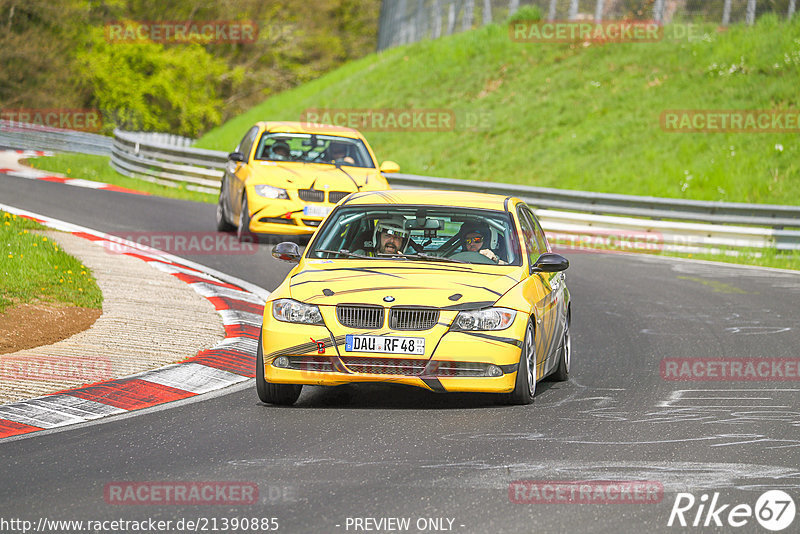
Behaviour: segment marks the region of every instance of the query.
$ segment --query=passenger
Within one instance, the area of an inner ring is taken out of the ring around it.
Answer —
[[[491,237],[491,233],[487,225],[479,222],[470,221],[463,224],[460,230],[462,236],[462,247],[463,251],[476,252],[501,265],[507,265],[507,263],[499,258],[496,253],[489,248],[488,242]]]

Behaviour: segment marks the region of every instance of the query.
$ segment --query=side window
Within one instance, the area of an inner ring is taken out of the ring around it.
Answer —
[[[529,214],[524,209],[520,207],[517,212],[522,230],[523,238],[530,265],[533,265],[536,261],[541,253],[538,243],[536,239],[535,226]]]
[[[538,220],[532,212],[527,209],[523,209],[526,213],[531,219],[533,223],[536,240],[538,244],[540,252],[542,253],[551,251],[545,235],[540,225]]]
[[[237,151],[244,154],[245,158],[249,159],[250,153],[258,131],[258,127],[253,126],[247,133],[237,147]]]

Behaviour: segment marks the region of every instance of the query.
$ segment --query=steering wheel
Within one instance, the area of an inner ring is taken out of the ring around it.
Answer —
[[[487,264],[496,265],[496,263],[490,259],[483,255],[478,252],[472,251],[462,251],[452,255],[448,257],[452,259],[464,261],[470,263],[483,264]]]

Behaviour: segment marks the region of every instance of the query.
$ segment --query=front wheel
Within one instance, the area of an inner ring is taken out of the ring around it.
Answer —
[[[241,209],[237,231],[237,237],[240,242],[255,242],[255,237],[250,228],[250,223],[251,219],[247,199],[247,194],[244,194],[242,200]]]
[[[258,342],[256,365],[256,388],[259,399],[264,403],[289,406],[293,405],[297,400],[302,390],[302,385],[294,384],[280,384],[267,382],[265,379],[264,362],[262,344],[262,338],[260,334]]]
[[[508,404],[523,405],[531,404],[534,399],[536,387],[536,361],[535,338],[533,324],[529,319],[527,326],[516,377],[515,388],[508,396]]]
[[[223,193],[225,185],[224,180],[223,181],[221,187],[219,198],[216,210],[216,226],[218,231],[222,232],[226,232],[231,231],[235,229],[234,225],[230,224],[227,220],[225,216],[224,207],[224,202]]]
[[[553,379],[557,381],[564,381],[568,380],[571,363],[571,339],[569,330],[570,324],[570,317],[568,314],[567,316],[564,329],[564,334],[562,344],[562,349],[559,355],[559,362],[555,371],[552,375]]]

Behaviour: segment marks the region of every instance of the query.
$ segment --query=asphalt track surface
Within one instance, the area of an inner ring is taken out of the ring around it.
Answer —
[[[490,396],[432,393],[412,388],[383,386],[306,387],[295,408],[261,405],[252,386],[199,400],[55,432],[36,433],[27,438],[0,441],[0,518],[82,520],[121,519],[278,518],[279,532],[337,532],[394,531],[354,529],[353,518],[411,518],[408,532],[435,531],[417,529],[418,518],[448,518],[453,532],[579,532],[702,531],[702,527],[666,527],[677,492],[690,492],[697,498],[719,492],[719,504],[753,504],[768,489],[783,489],[800,505],[800,381],[667,381],[660,374],[660,360],[671,357],[721,357],[798,358],[800,276],[788,273],[621,254],[573,253],[567,279],[572,295],[573,369],[568,383],[540,382],[533,406],[503,406]],[[214,205],[72,187],[0,175],[0,202],[105,232],[214,232]],[[104,499],[105,484],[125,481],[246,481],[259,485],[259,502],[241,506],[110,505]],[[592,480],[647,480],[664,485],[663,500],[654,503],[520,504],[509,501],[509,483],[520,480],[551,481]],[[264,243],[254,255],[198,255],[185,257],[271,290],[279,284],[291,265],[272,259]],[[725,527],[717,531],[768,532],[751,517],[743,528]],[[691,523],[698,506],[685,513]],[[787,531],[797,531],[800,518]]]

